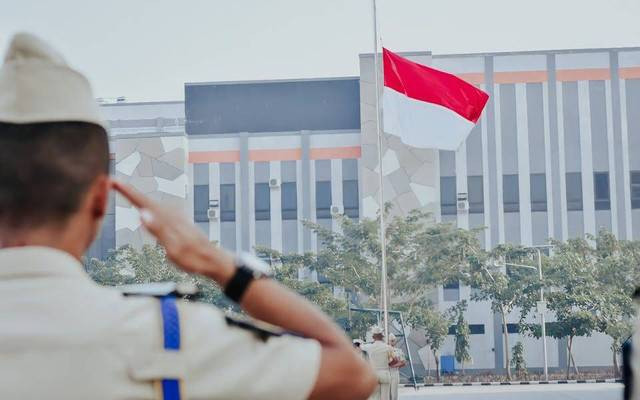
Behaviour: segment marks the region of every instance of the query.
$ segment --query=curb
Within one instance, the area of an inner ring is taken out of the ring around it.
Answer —
[[[569,384],[592,383],[623,383],[623,379],[615,379],[596,379],[574,380],[561,380],[539,381],[522,381],[500,382],[466,382],[444,383],[436,383],[418,384],[417,387],[451,387],[474,386],[507,386],[530,385],[559,384]],[[404,387],[414,387],[410,384],[405,384]]]

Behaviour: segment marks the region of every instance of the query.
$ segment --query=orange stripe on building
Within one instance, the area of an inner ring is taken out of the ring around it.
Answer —
[[[459,74],[454,74],[454,75],[463,80],[469,83],[477,85],[480,84],[484,83],[484,73],[461,73]]]
[[[640,78],[640,67],[627,67],[623,68],[619,68],[619,77],[623,79],[636,79]]]
[[[556,75],[557,81],[570,81],[593,80],[610,80],[610,70],[607,68],[591,68],[589,69],[569,69],[557,70]]]
[[[249,153],[249,159],[252,161],[264,162],[265,161],[279,161],[296,160],[300,160],[302,156],[302,150],[299,148],[292,149],[280,149],[250,150]]]
[[[312,148],[310,151],[310,159],[316,160],[319,159],[344,159],[361,158],[361,146],[354,146],[352,147],[323,148]]]
[[[548,80],[548,76],[547,71],[512,71],[508,72],[494,72],[494,82],[500,84],[523,83],[535,83],[544,82]]]
[[[240,161],[240,151],[200,151],[196,152],[189,152],[189,163],[198,163],[221,162],[236,162]]]

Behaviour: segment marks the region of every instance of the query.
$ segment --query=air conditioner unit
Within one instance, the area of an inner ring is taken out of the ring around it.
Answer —
[[[331,209],[331,215],[336,216],[342,215],[344,214],[344,210],[343,206],[339,205],[332,205],[330,211]]]
[[[457,196],[457,213],[460,214],[464,214],[468,213],[469,210],[468,197],[467,193],[458,193]]]
[[[207,216],[209,220],[217,220],[218,218],[218,209],[216,208],[209,208],[207,211]]]
[[[277,178],[271,178],[269,181],[269,187],[272,188],[279,188],[280,186],[280,180]]]
[[[462,200],[464,201],[458,201],[457,204],[457,210],[458,214],[466,214],[468,211],[468,201],[466,200]]]

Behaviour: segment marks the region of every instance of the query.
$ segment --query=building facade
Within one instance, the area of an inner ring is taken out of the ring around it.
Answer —
[[[623,239],[640,239],[640,48],[624,48],[484,54],[434,55],[427,52],[404,54],[409,58],[455,74],[489,92],[490,100],[481,119],[458,152],[410,148],[394,137],[384,134],[382,171],[384,200],[394,203],[393,213],[404,214],[416,207],[433,213],[434,219],[452,223],[462,228],[486,227],[478,238],[487,249],[504,242],[532,245],[545,244],[549,238],[563,240],[607,229]],[[319,241],[300,221],[308,220],[336,229],[335,212],[357,218],[376,216],[379,190],[373,55],[360,55],[360,76],[348,78],[252,82],[186,83],[184,102],[107,104],[102,107],[109,123],[114,174],[157,199],[187,212],[210,239],[233,251],[250,251],[260,245],[287,252],[315,251]],[[500,321],[485,302],[470,302],[468,316],[472,332],[472,369],[505,368]],[[136,211],[117,197],[104,224],[103,232],[90,251],[91,256],[104,257],[108,249],[128,244],[139,246],[153,241],[140,227]],[[590,338],[576,339],[577,365],[585,367],[612,364],[608,339],[595,334]],[[529,367],[542,366],[541,342],[518,335],[516,314],[509,316],[510,343],[524,341]],[[438,301],[443,310],[461,299],[470,299],[470,288],[453,285],[438,289]],[[566,365],[565,342],[548,339],[550,367]],[[427,353],[420,350],[424,367],[434,366]],[[451,338],[443,350],[444,355],[454,352]],[[413,338],[413,346],[421,347],[419,336]],[[461,208],[458,199],[468,200]]]

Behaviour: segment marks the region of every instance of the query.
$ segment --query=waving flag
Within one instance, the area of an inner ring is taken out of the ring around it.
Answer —
[[[404,143],[416,147],[449,150],[457,150],[478,120],[488,100],[488,94],[455,76],[411,61],[383,48],[384,84],[383,98],[384,132],[400,137]]]

